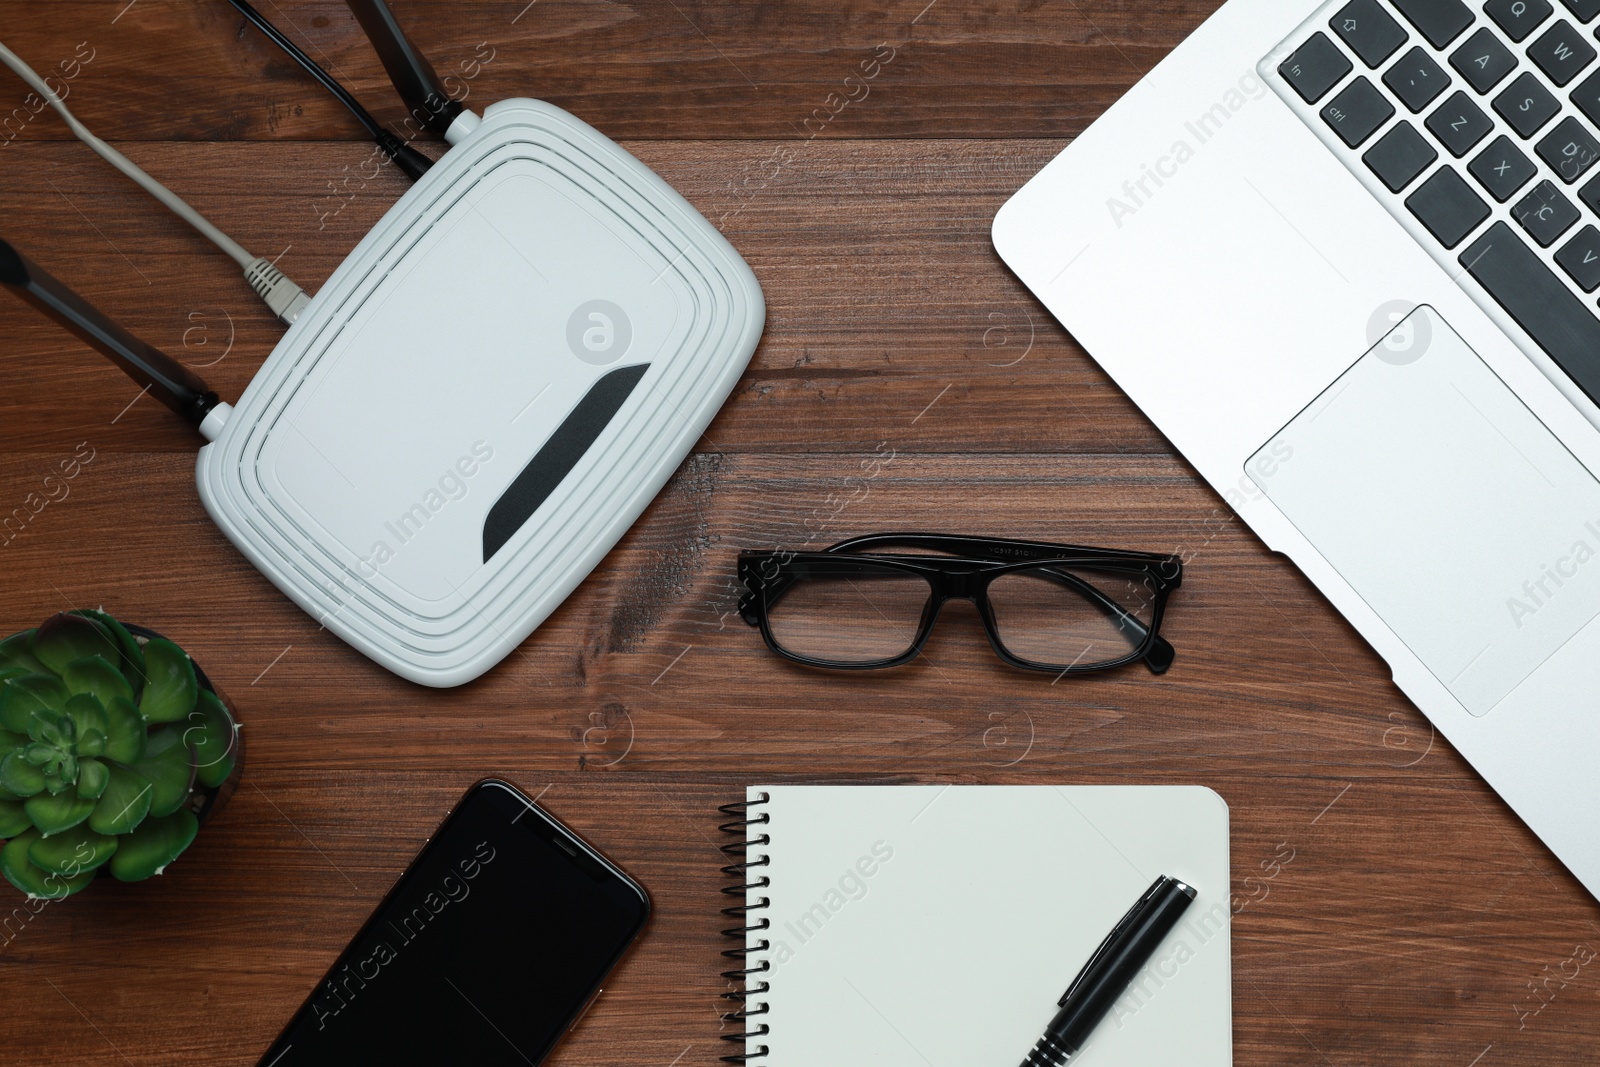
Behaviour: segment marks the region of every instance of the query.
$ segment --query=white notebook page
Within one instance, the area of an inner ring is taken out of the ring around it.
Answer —
[[[1083,786],[780,786],[751,788],[752,813],[771,816],[748,835],[770,834],[771,845],[750,847],[751,857],[769,856],[770,887],[751,891],[749,903],[768,896],[771,906],[751,914],[771,919],[770,929],[749,935],[751,948],[766,938],[770,993],[750,998],[770,1009],[751,1020],[771,1027],[746,1050],[770,1046],[766,1067],[1017,1067],[1055,1013],[1057,1000],[1097,945],[1159,874],[1181,879],[1200,891],[1183,920],[1073,1061],[1074,1067],[1126,1067],[1181,1063],[1188,1067],[1225,1067],[1232,1063],[1228,811],[1220,797],[1204,787]]]

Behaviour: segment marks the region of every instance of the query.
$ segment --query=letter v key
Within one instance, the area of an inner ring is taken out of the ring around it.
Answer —
[[[1600,229],[1586,225],[1556,256],[1557,262],[1585,293],[1592,293],[1600,288]]]

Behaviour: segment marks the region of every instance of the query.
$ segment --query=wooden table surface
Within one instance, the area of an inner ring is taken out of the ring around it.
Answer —
[[[1232,806],[1235,1062],[1473,1066],[1595,1063],[1600,972],[1598,905],[1391,684],[1384,664],[1291,566],[1265,549],[1001,264],[988,240],[1000,204],[1207,16],[1219,0],[543,0],[393,0],[414,36],[475,106],[524,94],[559,103],[621,141],[718,224],[759,275],[771,309],[764,342],[729,404],[640,523],[552,618],[488,677],[456,691],[427,691],[391,677],[319,628],[257,574],[208,521],[194,492],[194,434],[73,338],[12,299],[0,299],[0,514],[25,516],[0,538],[0,630],[22,629],[63,608],[98,605],[179,640],[240,705],[250,746],[242,790],[165,877],[129,888],[106,884],[0,929],[0,1060],[7,1064],[251,1065],[467,784],[493,773],[520,783],[649,886],[658,910],[644,942],[552,1064],[703,1067],[722,1055],[717,808],[755,781],[1206,784]],[[42,70],[72,71],[70,102],[85,122],[311,289],[406,188],[399,174],[363,175],[370,148],[346,114],[218,0],[0,0],[4,42]],[[1139,669],[1057,684],[997,662],[968,609],[949,611],[922,664],[867,678],[810,673],[779,662],[735,616],[734,554],[745,547],[820,545],[861,533],[925,527],[1183,553],[1189,572],[1168,616],[1178,663],[1161,679]],[[49,112],[0,130],[0,232],[70,284],[236,398],[281,333],[224,258],[99,161]],[[388,122],[402,116],[373,53],[338,0],[279,0],[261,5]],[[43,479],[78,451],[93,457],[68,484]],[[3,107],[24,106],[21,82],[2,76]]]

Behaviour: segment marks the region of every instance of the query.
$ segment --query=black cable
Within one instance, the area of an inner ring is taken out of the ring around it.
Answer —
[[[383,126],[336,80],[245,0],[230,0],[231,4],[250,22],[303,68],[349,110],[367,131],[381,150],[414,180],[419,179],[432,167],[434,161],[405,143]]]

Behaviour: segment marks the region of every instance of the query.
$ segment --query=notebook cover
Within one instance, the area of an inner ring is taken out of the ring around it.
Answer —
[[[776,786],[749,789],[746,843],[752,886],[745,895],[753,930],[747,934],[748,967],[766,969],[750,976],[751,1031],[744,1053],[764,1066],[1016,1067],[1041,1035],[1067,985],[1103,938],[1159,874],[1174,876],[1196,887],[1199,894],[1179,924],[1072,1063],[1095,1067],[1182,1063],[1189,1067],[1227,1067],[1232,1061],[1228,810],[1218,794],[1201,787],[1127,786]]]

